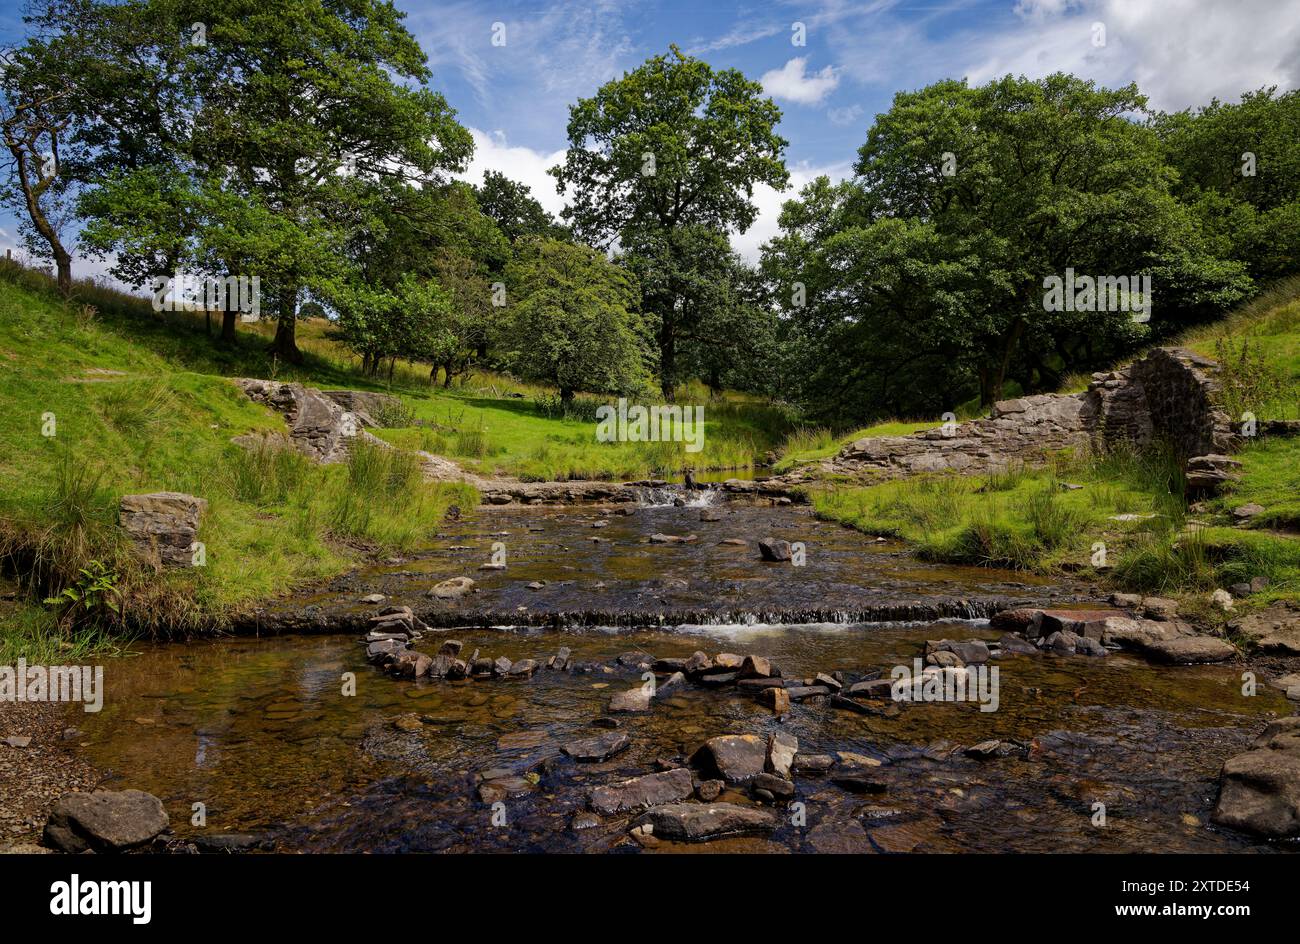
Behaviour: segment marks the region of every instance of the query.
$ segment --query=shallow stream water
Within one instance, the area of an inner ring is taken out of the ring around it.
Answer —
[[[417,648],[433,653],[445,635],[463,641],[464,653],[543,661],[565,645],[575,661],[608,667],[584,673],[539,669],[531,680],[398,681],[369,666],[355,634],[238,638],[146,647],[107,666],[105,710],[79,721],[89,757],[112,778],[104,786],[146,789],[162,798],[180,837],[253,832],[283,850],[376,851],[639,851],[628,833],[629,817],[594,818],[585,808],[591,787],[684,762],[705,739],[717,735],[785,731],[798,737],[800,752],[832,754],[851,764],[877,762],[883,792],[853,794],[820,775],[795,778],[802,815],[783,805],[775,832],[694,845],[660,844],[655,851],[1226,851],[1271,848],[1209,825],[1222,760],[1242,750],[1273,713],[1290,713],[1284,698],[1268,689],[1244,698],[1240,666],[1157,667],[1118,652],[1106,658],[1023,656],[1000,660],[999,710],[982,713],[976,704],[911,704],[886,714],[863,715],[822,704],[797,703],[784,720],[736,690],[690,686],[656,703],[651,713],[614,718],[632,746],[602,764],[578,764],[560,753],[562,744],[606,731],[610,695],[641,684],[637,669],[619,666],[618,656],[636,650],[658,657],[689,656],[693,651],[766,654],[791,678],[839,670],[849,678],[912,663],[928,638],[998,638],[981,620],[916,623],[687,624],[650,628],[463,628],[426,638]],[[857,581],[859,590],[890,582],[967,592],[1011,583],[1023,594],[1031,587],[1013,575],[927,569],[831,526],[792,517],[791,530],[814,536],[819,560],[837,560],[823,587]],[[522,556],[508,584],[535,579],[606,582],[628,595],[640,580],[701,579],[669,546],[598,545],[600,557],[572,539],[564,555]],[[443,539],[461,546],[535,517],[537,545],[590,529],[589,512],[544,513],[534,510],[504,519],[479,516]],[[614,520],[606,531],[630,529],[621,541],[672,522],[655,513]],[[517,784],[497,813],[478,793],[483,774]],[[975,759],[961,749],[991,739],[1014,741],[1022,747],[1006,758]],[[744,582],[754,565],[738,557],[711,581]],[[618,558],[653,553],[654,575]],[[206,826],[190,823],[195,803],[204,804]],[[728,790],[721,799],[752,804],[740,790]],[[429,558],[440,565],[461,551],[443,550]],[[347,672],[355,675],[355,695],[343,694]]]

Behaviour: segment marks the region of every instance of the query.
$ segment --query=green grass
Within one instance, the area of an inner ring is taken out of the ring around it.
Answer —
[[[1078,458],[1062,455],[1044,469],[1020,467],[982,476],[932,475],[901,479],[865,487],[843,487],[814,495],[814,507],[820,516],[842,522],[868,533],[907,539],[922,559],[959,564],[1009,567],[1043,573],[1088,564],[1097,541],[1107,544],[1107,557],[1138,541],[1173,531],[1182,526],[1181,472],[1164,454],[1143,455],[1114,453],[1106,456]],[[1137,515],[1133,520],[1113,521],[1115,515]],[[1066,483],[1084,487],[1068,490]]]
[[[1235,419],[1248,410],[1261,420],[1300,418],[1300,277],[1294,277],[1278,283],[1221,321],[1192,331],[1179,340],[1181,344],[1196,352],[1219,361],[1221,366],[1222,404]]]
[[[71,301],[58,298],[45,274],[0,260],[0,480],[0,558],[9,572],[22,575],[27,601],[0,632],[0,659],[94,645],[132,633],[186,632],[219,625],[241,608],[300,583],[330,576],[388,549],[410,549],[428,540],[451,503],[470,510],[478,499],[466,486],[425,484],[411,449],[452,457],[472,470],[535,480],[656,477],[694,470],[747,469],[793,425],[786,409],[734,393],[715,397],[698,384],[674,392],[677,404],[704,406],[705,432],[702,452],[688,454],[683,443],[598,443],[593,413],[604,398],[580,397],[574,409],[560,412],[554,390],[490,373],[471,374],[450,388],[431,384],[427,366],[399,361],[366,378],[324,319],[307,319],[297,325],[303,365],[285,364],[267,353],[274,323],[240,324],[234,345],[219,345],[203,313],[154,313],[147,301],[86,281],[76,283]],[[255,377],[391,393],[400,403],[378,418],[389,426],[375,432],[400,450],[358,449],[347,464],[321,468],[278,446],[283,418],[252,402],[227,380],[233,377]],[[117,499],[123,494],[163,490],[186,491],[210,502],[198,538],[207,546],[205,567],[157,575],[143,571],[116,528]],[[106,636],[100,627],[54,623],[55,612],[32,602],[56,593],[94,560],[107,565],[124,594],[124,618]],[[254,432],[269,437],[252,451],[233,445],[230,438]]]
[[[174,332],[160,331],[148,306],[110,293],[98,299],[107,307],[93,316],[52,296],[26,272],[12,267],[0,273],[0,490],[0,552],[8,571],[21,575],[27,602],[7,617],[0,638],[0,661],[104,645],[124,633],[177,633],[219,626],[241,607],[305,581],[339,573],[382,549],[411,547],[429,538],[451,502],[473,508],[477,497],[465,487],[424,483],[413,455],[360,449],[348,464],[319,468],[294,453],[268,447],[249,453],[229,440],[248,431],[283,432],[283,420],[247,399],[224,375],[249,373],[265,346],[244,340],[235,351],[220,351],[205,337],[179,324]],[[122,494],[165,490],[195,493],[210,502],[198,537],[206,545],[205,567],[152,574],[130,554],[116,525],[117,500]],[[53,610],[37,602],[66,586],[93,560],[107,565],[123,595],[123,619],[107,636],[101,626],[55,625]],[[339,380],[326,365],[318,384]]]
[[[395,445],[444,455],[481,474],[506,474],[527,480],[626,479],[675,475],[690,467],[696,470],[747,470],[774,442],[773,425],[785,422],[778,410],[758,401],[733,395],[713,400],[687,388],[675,394],[678,405],[703,407],[704,433],[701,451],[688,453],[685,442],[598,442],[595,422],[581,415],[558,416],[547,404],[545,394],[516,398],[489,396],[473,386],[450,390],[396,391],[413,410],[415,427],[375,430],[378,436]],[[594,413],[594,407],[611,401],[602,398],[582,397],[575,414]]]
[[[1266,511],[1248,520],[1250,528],[1300,532],[1300,439],[1269,437],[1250,443],[1234,457],[1243,463],[1240,481],[1229,485],[1212,504],[1217,511],[1228,513],[1239,506],[1252,503],[1262,506]]]

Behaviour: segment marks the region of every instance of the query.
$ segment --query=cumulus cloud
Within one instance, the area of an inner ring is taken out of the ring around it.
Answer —
[[[748,262],[755,263],[759,260],[761,246],[778,234],[781,207],[786,201],[796,198],[803,187],[819,176],[825,175],[835,182],[852,175],[851,161],[822,166],[799,165],[790,169],[790,184],[786,190],[779,192],[767,185],[759,185],[754,188],[753,201],[758,208],[759,214],[754,224],[743,234],[731,233],[731,242],[734,249]]]
[[[976,26],[950,31],[941,29],[954,8],[940,8],[905,20],[886,12],[844,14],[829,27],[828,41],[836,57],[839,73],[857,82],[894,88],[916,88],[942,78],[966,77],[976,85],[1009,73],[1037,78],[1058,71],[1071,72],[1113,88],[1135,81],[1156,109],[1175,110],[1207,103],[1211,98],[1236,101],[1243,92],[1274,84],[1285,90],[1300,86],[1300,0],[1238,0],[1230,4],[1209,0],[1008,0],[1001,17],[991,14]],[[1096,22],[1105,25],[1105,45],[1094,44]]]
[[[487,132],[471,126],[470,130],[475,146],[474,155],[465,173],[456,176],[476,185],[481,185],[486,170],[493,170],[530,187],[534,198],[538,200],[546,210],[557,217],[564,206],[564,200],[556,189],[556,181],[546,173],[547,169],[562,162],[565,154],[564,148],[549,153],[522,146],[509,144],[502,131]]]
[[[766,72],[760,80],[765,92],[772,97],[802,104],[816,104],[839,85],[839,78],[832,66],[827,66],[819,72],[808,74],[806,57],[791,58],[782,68]]]

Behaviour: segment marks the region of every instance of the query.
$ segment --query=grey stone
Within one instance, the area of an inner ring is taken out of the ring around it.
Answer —
[[[67,852],[76,853],[91,850],[102,852],[119,852],[144,845],[169,826],[169,818],[159,798],[142,791],[130,789],[122,791],[97,791],[93,793],[69,793],[59,798],[49,817],[44,834],[46,843]]]
[[[691,797],[694,791],[693,777],[687,768],[677,768],[598,787],[593,790],[590,796],[590,804],[593,810],[603,815],[609,815],[642,808],[677,802]]]
[[[636,821],[638,826],[652,826],[654,835],[659,838],[680,841],[704,841],[728,835],[771,831],[777,827],[777,818],[765,810],[728,803],[680,803],[651,808]]]
[[[562,746],[562,751],[574,760],[582,762],[602,762],[626,749],[631,741],[626,733],[614,731],[570,742]]]
[[[708,775],[716,775],[729,783],[745,782],[764,771],[767,758],[767,744],[765,739],[752,734],[719,736],[710,739],[692,755],[692,764]]]
[[[145,559],[166,567],[192,567],[195,563],[195,545],[200,519],[207,508],[206,500],[179,492],[158,492],[154,493],[122,496],[119,503],[119,524],[126,532],[138,551]]]

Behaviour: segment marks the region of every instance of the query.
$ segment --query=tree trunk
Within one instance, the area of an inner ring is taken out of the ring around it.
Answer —
[[[449,363],[443,365],[444,375],[443,388],[450,388],[452,384],[453,374],[452,365]]]
[[[220,341],[223,345],[230,345],[232,346],[236,344],[236,325],[239,314],[239,310],[230,308],[228,303],[223,313],[223,317]]]
[[[560,393],[560,399],[562,404],[567,407],[573,403],[575,393],[573,389],[561,388]]]
[[[298,288],[294,286],[281,290],[280,305],[275,336],[271,349],[274,354],[289,363],[297,365],[303,363],[304,358],[296,343],[296,311],[298,295]]]
[[[56,283],[60,292],[66,297],[71,294],[72,279],[71,268],[71,256],[62,248],[61,244],[57,244],[52,247],[54,251],[56,266]]]
[[[665,317],[660,332],[660,357],[661,391],[665,400],[672,400],[675,380],[675,334],[671,322]]]

